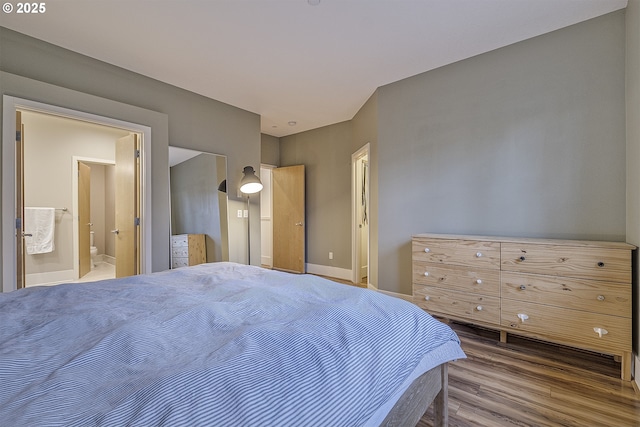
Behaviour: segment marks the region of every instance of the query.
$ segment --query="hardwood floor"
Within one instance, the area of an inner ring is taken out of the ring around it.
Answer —
[[[640,393],[635,391],[632,383],[619,380],[620,364],[615,362],[612,357],[556,346],[511,336],[506,344],[499,342],[498,333],[454,323],[450,326],[458,333],[467,358],[449,364],[449,426],[473,426],[586,426],[593,427],[600,426],[615,427],[640,426]],[[433,426],[431,407],[419,422],[418,427]]]
[[[499,332],[456,323],[449,323],[460,339],[467,358],[449,363],[449,427],[555,427],[559,426],[592,427],[640,427],[640,391],[635,390],[632,382],[620,380],[620,363],[614,361],[612,357],[509,335],[507,343],[499,343]],[[433,427],[433,413],[430,407],[416,427]],[[326,277],[331,280],[352,285],[352,282]]]

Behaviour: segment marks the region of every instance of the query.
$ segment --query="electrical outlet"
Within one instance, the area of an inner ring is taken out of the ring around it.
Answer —
[[[329,252],[329,259],[332,260],[333,258],[333,252]]]
[[[243,212],[240,208],[238,211],[237,209],[237,216],[238,218],[242,218],[243,216]]]
[[[243,212],[244,218],[248,218],[248,210],[244,210]]]

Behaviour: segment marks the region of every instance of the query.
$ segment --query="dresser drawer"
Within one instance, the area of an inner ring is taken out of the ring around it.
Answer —
[[[175,247],[175,245],[172,249],[172,256],[177,257],[188,257],[189,253],[189,249],[188,246],[183,246]]]
[[[176,268],[189,266],[189,259],[186,257],[173,257],[172,260],[172,268]]]
[[[496,270],[470,269],[463,267],[441,265],[420,261],[414,261],[413,266],[413,283],[418,284],[480,294],[490,296],[500,297],[500,272]]]
[[[576,246],[517,243],[502,243],[501,252],[502,271],[512,271],[581,278],[618,282],[631,282],[631,254],[630,250]]]
[[[480,323],[500,325],[500,303],[499,298],[446,290],[439,288],[418,285],[414,285],[414,302],[430,314],[437,314],[447,317],[456,318]]]
[[[503,272],[501,278],[501,292],[502,298],[543,304],[623,317],[630,317],[632,300],[631,291],[631,284],[596,281],[583,279],[536,275],[520,273]]]
[[[182,234],[180,235],[173,235],[171,236],[172,242],[172,246],[187,246],[188,244],[188,235],[186,234]]]
[[[443,264],[463,266],[467,267],[499,270],[500,266],[500,242],[492,242],[468,240],[453,240],[421,238],[414,238],[412,243],[413,259],[414,260],[438,264]]]
[[[631,351],[631,319],[627,318],[568,309],[512,300],[502,299],[501,319],[502,325],[507,332],[525,333],[526,335],[541,339],[553,341],[567,345],[603,352],[609,354],[617,354]]]

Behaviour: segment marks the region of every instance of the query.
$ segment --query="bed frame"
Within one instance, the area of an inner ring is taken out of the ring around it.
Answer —
[[[448,384],[448,364],[444,363],[431,369],[416,379],[402,395],[382,423],[380,427],[415,427],[427,409],[433,402],[434,423],[434,427],[444,427],[448,426],[448,396],[447,392]]]

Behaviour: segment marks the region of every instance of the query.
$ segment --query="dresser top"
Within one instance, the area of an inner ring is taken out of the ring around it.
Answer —
[[[542,244],[551,245],[559,245],[574,246],[608,248],[617,249],[632,250],[636,249],[636,246],[623,242],[584,240],[550,239],[533,238],[511,237],[491,236],[469,235],[439,234],[429,233],[422,233],[411,236],[414,238],[427,238],[438,239],[461,240],[514,243]]]

